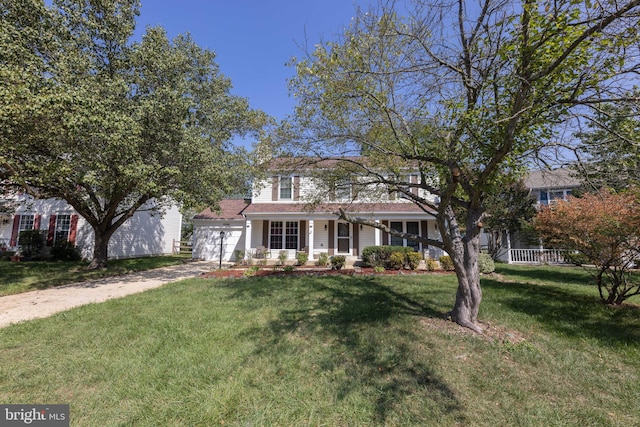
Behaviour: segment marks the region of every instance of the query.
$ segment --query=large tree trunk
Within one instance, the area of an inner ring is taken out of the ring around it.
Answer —
[[[448,221],[451,226],[448,245],[448,251],[453,262],[458,282],[458,287],[454,307],[448,315],[452,320],[460,325],[482,334],[482,329],[478,322],[478,313],[482,298],[478,261],[480,249],[480,220],[483,212],[479,209],[469,209],[467,214],[466,229],[463,236],[458,231],[457,222],[452,210],[448,209]]]
[[[87,268],[90,270],[99,269],[103,269],[107,268],[108,256],[108,247],[111,235],[114,233],[110,230],[103,230],[94,227],[94,242],[93,257],[91,262]]]

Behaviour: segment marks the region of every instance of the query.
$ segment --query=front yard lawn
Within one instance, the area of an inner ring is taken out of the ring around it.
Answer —
[[[487,323],[488,337],[480,336],[441,319],[452,306],[457,286],[454,275],[256,277],[237,279],[189,279],[121,299],[81,307],[50,317],[0,329],[0,402],[70,403],[72,426],[223,426],[380,426],[621,426],[640,425],[640,337],[638,300],[617,309],[600,304],[595,287],[581,284],[581,269],[552,270],[538,266],[540,281],[531,269],[499,265],[499,275],[483,277],[484,300],[480,317]]]

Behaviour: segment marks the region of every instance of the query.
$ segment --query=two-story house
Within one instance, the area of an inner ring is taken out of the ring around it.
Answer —
[[[365,191],[357,191],[357,176],[351,182],[339,186],[330,191],[320,188],[312,175],[298,172],[273,174],[268,180],[254,183],[251,200],[222,200],[218,213],[207,209],[194,217],[194,236],[193,257],[199,259],[233,261],[241,254],[267,251],[272,258],[277,258],[281,251],[287,251],[288,259],[294,259],[298,250],[307,252],[310,260],[315,260],[323,252],[329,255],[344,255],[353,261],[359,257],[363,248],[376,245],[391,245],[408,246],[436,258],[443,253],[440,249],[393,236],[374,227],[361,225],[354,225],[339,219],[338,211],[340,207],[357,216],[382,223],[393,229],[435,239],[439,238],[434,215],[392,192],[377,192],[375,196]],[[407,179],[418,184],[419,175],[407,173]],[[319,192],[325,195],[317,202]],[[414,187],[413,191],[423,191]]]

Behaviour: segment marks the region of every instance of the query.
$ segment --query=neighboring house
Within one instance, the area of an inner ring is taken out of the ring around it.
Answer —
[[[34,229],[46,231],[46,246],[50,248],[60,241],[69,241],[77,246],[83,258],[91,258],[93,253],[94,235],[92,228],[69,204],[62,200],[56,199],[35,200],[28,196],[19,195],[16,201],[17,208],[12,214],[0,213],[0,247],[4,247],[8,250],[16,250],[20,244],[19,239],[20,231]],[[108,250],[109,258],[122,258],[168,254],[173,253],[174,241],[180,241],[181,235],[182,217],[177,207],[172,206],[161,216],[142,209],[124,223],[111,237]]]
[[[358,259],[366,246],[382,245],[410,246],[426,255],[438,258],[443,252],[439,249],[396,237],[370,226],[354,225],[339,219],[337,213],[339,207],[345,208],[348,212],[386,225],[393,229],[440,240],[433,214],[427,213],[415,204],[388,192],[382,197],[377,197],[375,201],[353,197],[356,181],[327,194],[324,203],[309,205],[308,198],[320,192],[313,178],[302,173],[274,175],[266,182],[255,183],[250,200],[222,200],[217,213],[207,209],[194,217],[194,236],[193,257],[198,259],[236,261],[236,255],[254,254],[266,251],[272,259],[277,259],[280,251],[287,251],[287,259],[294,259],[298,251],[308,252],[309,260],[317,259],[320,253],[331,255],[344,255],[351,260]],[[417,183],[418,174],[410,176],[411,182]]]
[[[566,200],[573,190],[581,186],[581,181],[573,176],[571,170],[566,168],[561,168],[553,170],[541,170],[531,171],[525,179],[525,185],[535,197],[539,207],[545,206],[560,200]],[[495,256],[498,260],[509,263],[565,263],[562,250],[544,248],[541,242],[529,242],[522,235],[505,233],[506,246]]]

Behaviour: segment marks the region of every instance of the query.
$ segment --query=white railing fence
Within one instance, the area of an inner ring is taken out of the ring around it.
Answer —
[[[512,263],[541,264],[567,264],[571,263],[566,255],[568,255],[572,251],[557,249],[509,249],[509,262]]]

